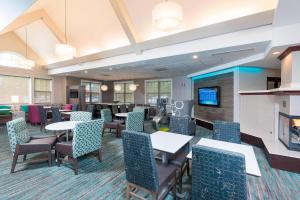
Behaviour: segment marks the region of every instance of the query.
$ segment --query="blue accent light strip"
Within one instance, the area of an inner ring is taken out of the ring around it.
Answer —
[[[205,78],[219,75],[229,73],[236,71],[237,71],[245,73],[261,73],[264,69],[260,67],[256,67],[250,66],[249,67],[245,66],[235,66],[237,67],[232,67],[225,69],[217,71],[207,73],[192,77],[192,80],[196,80]]]

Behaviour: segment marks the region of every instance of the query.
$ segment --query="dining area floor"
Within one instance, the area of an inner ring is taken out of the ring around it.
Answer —
[[[109,133],[105,133],[103,137],[103,158],[101,163],[95,158],[96,154],[82,157],[79,162],[79,173],[76,177],[71,169],[71,165],[63,164],[59,167],[54,164],[49,168],[46,162],[38,164],[21,163],[17,165],[16,172],[10,175],[10,170],[12,158],[5,126],[1,126],[0,131],[0,199],[99,199],[125,199],[126,191],[126,182],[124,166],[122,142],[121,138],[116,138],[114,134]],[[261,177],[247,175],[247,191],[248,199],[300,199],[300,174],[293,173],[281,170],[271,168],[266,158],[262,149],[254,147],[254,151],[258,162],[261,173]],[[196,143],[202,138],[210,138],[212,134],[211,131],[197,126],[196,136],[191,141],[192,145]],[[191,191],[191,178],[185,175],[183,179],[183,187],[184,199],[188,199]],[[150,121],[145,121],[145,133],[151,133],[155,132]],[[29,126],[30,133],[37,134],[41,134],[38,126]],[[27,158],[38,158],[45,155],[41,154],[32,154]],[[171,193],[166,199],[173,199]],[[151,197],[145,194],[145,198]],[[45,134],[51,134],[50,131]]]

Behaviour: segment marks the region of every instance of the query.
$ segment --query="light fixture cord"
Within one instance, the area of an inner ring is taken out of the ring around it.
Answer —
[[[26,47],[25,51],[26,59],[29,57],[27,56],[28,54],[28,49],[27,40],[28,42],[27,33],[27,25],[25,28],[25,39]]]
[[[64,4],[65,2],[64,8],[65,6],[65,40],[66,44],[68,44],[67,37],[67,21],[66,23],[67,17],[66,18],[67,12],[67,8],[66,10],[67,5],[66,0],[65,0]]]

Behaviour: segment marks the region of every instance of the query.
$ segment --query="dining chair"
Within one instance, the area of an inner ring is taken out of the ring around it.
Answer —
[[[128,112],[132,112],[134,107],[135,107],[135,104],[129,104],[128,107]]]
[[[39,111],[37,106],[35,105],[30,105],[28,109],[29,117],[29,122],[32,124],[39,124],[41,121]]]
[[[85,122],[77,123],[73,131],[73,138],[72,142],[62,142],[56,144],[56,150],[58,162],[59,167],[63,159],[62,155],[68,155],[68,160],[73,166],[74,171],[77,176],[78,172],[78,158],[84,155],[97,151],[100,163],[102,160],[102,138],[103,124],[103,120],[99,119]]]
[[[176,200],[176,168],[171,165],[165,165],[155,161],[150,135],[150,134],[133,131],[124,130],[122,135],[123,149],[124,155],[125,171],[127,183],[126,198],[127,200],[131,197],[136,197],[140,199],[146,199],[135,192],[139,189],[148,193],[151,195],[153,200],[164,199],[168,194],[172,187],[173,195]]]
[[[72,109],[72,104],[66,104],[63,109],[66,110],[71,111]]]
[[[90,112],[79,111],[75,112],[71,112],[70,115],[70,121],[82,121],[84,122],[93,120],[92,119],[92,113]]]
[[[52,115],[52,122],[56,123],[57,122],[61,122],[62,121],[62,117],[60,111],[59,112],[59,107],[51,107]]]
[[[24,118],[17,118],[17,119],[7,122],[7,131],[10,144],[11,150],[13,154],[13,160],[11,168],[11,173],[14,173],[18,158],[19,155],[23,155],[23,161],[27,160],[26,159],[27,154],[37,153],[42,152],[48,152],[48,156],[47,160],[48,162],[48,166],[51,166],[52,160],[52,150],[55,145],[56,141],[56,137],[50,137],[52,136],[40,138],[31,137],[27,128],[27,126],[26,122]]]
[[[137,107],[137,106],[133,108],[133,112],[141,112],[145,113],[145,109],[142,107]]]
[[[112,105],[112,115],[115,116],[115,114],[119,113],[118,109],[118,105]]]
[[[43,130],[43,132],[45,131],[45,127],[48,123],[47,113],[43,106],[38,106],[39,113],[40,117],[41,125],[40,124],[40,129],[41,133]]]
[[[116,137],[120,137],[119,125],[124,123],[124,121],[118,120],[113,120],[111,110],[109,109],[102,109],[101,112],[101,119],[103,119],[104,123],[104,130],[107,128],[109,128],[111,132],[111,129],[115,129],[116,130],[115,135],[116,133]],[[102,132],[104,133],[106,131]]]
[[[217,120],[213,122],[213,139],[218,140],[234,143],[241,144],[241,143],[240,124],[236,122],[230,122],[218,120]]]
[[[144,113],[142,112],[129,112],[126,121],[126,130],[133,131],[141,132],[144,131]]]
[[[127,105],[124,104],[120,105],[120,112],[122,113],[126,113],[127,111],[126,106]]]
[[[78,104],[72,104],[72,110],[73,112],[78,111]]]
[[[234,152],[227,151],[209,147],[198,145],[192,146],[192,200],[208,200],[206,199],[215,200],[225,199],[238,200],[247,200],[247,187],[246,178],[245,163],[245,159],[244,155]]]
[[[86,111],[89,112],[93,113],[94,111],[94,105],[90,104],[88,106],[87,104],[87,108]]]

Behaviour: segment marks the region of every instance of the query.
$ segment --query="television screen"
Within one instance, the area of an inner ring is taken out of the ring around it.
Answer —
[[[203,88],[199,88],[198,91],[198,103],[199,105],[208,106],[219,107],[220,105],[220,88],[218,87],[207,87]]]
[[[78,91],[76,90],[71,90],[70,93],[70,98],[78,98]]]

